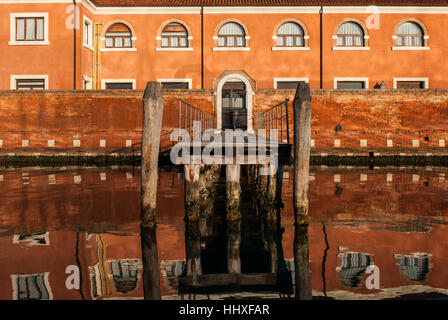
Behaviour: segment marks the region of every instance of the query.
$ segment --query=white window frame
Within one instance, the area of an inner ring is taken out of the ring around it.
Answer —
[[[127,82],[132,83],[132,89],[136,89],[136,79],[102,79],[101,82],[101,89],[106,89],[106,84],[109,83],[123,83]]]
[[[272,47],[272,51],[309,51],[310,49],[309,45],[307,46],[294,46],[286,47],[276,46],[276,45]],[[308,40],[309,42],[309,35],[304,35],[303,37],[305,42]],[[275,41],[275,43],[278,38],[278,37],[279,36],[275,35],[271,38]]]
[[[49,38],[49,24],[48,13],[10,13],[10,39],[9,44],[10,46],[29,45],[50,45]],[[44,18],[44,40],[20,41],[16,41],[16,18],[29,18]]]
[[[334,77],[334,89],[337,89],[337,83],[340,81],[355,81],[364,82],[365,88],[363,89],[369,89],[369,78],[367,77],[360,77],[356,78],[346,77]]]
[[[193,36],[190,35],[187,37],[188,41],[188,47],[163,47],[159,46],[155,48],[155,51],[194,51],[194,48],[190,46],[193,39]],[[156,41],[160,41],[160,45],[161,44],[162,36],[157,36],[156,39]]]
[[[92,51],[94,50],[93,47],[93,22],[89,18],[84,15],[83,18],[83,46],[87,48]],[[85,35],[88,31],[89,35],[88,33],[88,38],[90,41],[90,43],[86,43],[85,40]],[[86,21],[89,26],[90,26],[90,30],[86,30],[86,25],[85,27]]]
[[[297,82],[303,81],[307,83],[309,83],[309,78],[274,78],[273,81],[273,85],[274,89],[278,89],[278,82],[292,82],[299,81]]]
[[[168,83],[183,82],[188,83],[188,89],[192,89],[192,79],[190,78],[180,79],[176,79],[170,78],[168,79],[157,79],[157,82],[161,82],[160,83],[164,82]]]
[[[47,75],[11,75],[10,78],[10,89],[13,90],[17,90],[16,84],[16,80],[26,80],[35,79],[44,80],[45,82],[45,90],[48,90],[49,88],[49,76]]]
[[[132,47],[120,47],[116,48],[114,47],[110,48],[106,47],[105,46],[106,37],[100,37],[100,40],[104,42],[104,47],[99,48],[100,52],[133,52],[137,51],[136,43],[137,39],[136,35],[131,37]]]
[[[397,82],[402,81],[419,81],[424,82],[424,89],[428,89],[429,87],[429,78],[393,78],[393,88],[396,89],[397,89]]]
[[[93,89],[93,85],[92,78],[89,77],[85,75],[82,76],[83,84],[83,89],[86,90],[91,90]],[[86,81],[89,84],[85,85]]]

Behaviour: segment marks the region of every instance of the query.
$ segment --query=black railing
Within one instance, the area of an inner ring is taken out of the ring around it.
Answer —
[[[193,132],[194,122],[199,121],[201,122],[201,132],[197,132],[202,135],[204,131],[208,129],[215,129],[215,121],[213,116],[205,112],[183,100],[179,98],[178,128],[187,130],[192,140],[193,138]]]
[[[277,130],[278,134],[278,138],[279,142],[285,143],[289,144],[289,128],[288,105],[289,99],[284,99],[286,100],[274,106],[258,115],[253,118],[253,126],[256,134],[260,134],[258,130],[262,129],[266,129],[266,138],[271,139],[271,130]]]

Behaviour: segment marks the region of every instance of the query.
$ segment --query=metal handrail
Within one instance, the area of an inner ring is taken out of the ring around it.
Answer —
[[[288,105],[289,99],[285,99],[284,101],[275,105],[267,110],[264,111],[253,118],[253,126],[256,131],[262,129],[266,129],[266,137],[269,138],[271,137],[271,130],[278,130],[278,138],[280,142],[285,142],[289,145],[289,120]]]
[[[200,135],[206,130],[215,128],[215,120],[213,116],[203,111],[191,104],[179,98],[178,129],[184,129],[188,131],[191,137],[193,133],[193,127],[195,121],[201,121],[201,130]]]

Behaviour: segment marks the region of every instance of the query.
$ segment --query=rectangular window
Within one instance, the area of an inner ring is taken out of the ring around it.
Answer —
[[[115,83],[106,83],[106,89],[133,89],[133,83],[129,82],[124,82],[118,83],[119,82]]]
[[[93,25],[92,21],[85,16],[83,16],[83,42],[84,46],[92,50],[93,50]]]
[[[45,79],[16,79],[16,89],[19,90],[44,90],[45,88]]]
[[[10,38],[9,45],[49,45],[49,39],[48,32],[49,28],[48,23],[48,13],[10,13]]]
[[[337,89],[365,89],[365,82],[363,81],[338,81],[337,84]]]
[[[44,41],[44,17],[32,17],[30,18],[16,18],[16,41]]]
[[[163,88],[180,89],[189,89],[189,83],[187,82],[162,82],[162,86]]]
[[[298,81],[280,81],[278,82],[277,83],[277,88],[280,89],[296,89],[299,83]]]
[[[399,89],[424,89],[425,87],[425,81],[397,81],[396,84],[396,88]]]

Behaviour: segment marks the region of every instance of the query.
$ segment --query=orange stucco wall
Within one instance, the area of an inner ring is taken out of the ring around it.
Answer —
[[[143,89],[148,81],[160,79],[192,79],[192,89],[200,89],[203,81],[204,89],[214,89],[214,80],[226,70],[243,70],[255,80],[258,89],[273,89],[273,78],[309,78],[312,89],[320,87],[320,19],[318,13],[205,13],[203,19],[204,23],[203,48],[203,78],[201,78],[201,15],[197,13],[177,13],[131,14],[123,12],[101,14],[92,12],[82,3],[78,3],[80,28],[77,32],[77,46],[76,89],[82,89],[82,76],[93,78],[93,51],[83,46],[82,17],[86,16],[94,22],[102,23],[100,36],[104,37],[105,29],[112,21],[119,20],[126,22],[134,32],[136,51],[112,52],[100,52],[100,79],[136,79],[136,88]],[[448,84],[445,78],[448,68],[442,61],[448,50],[444,33],[448,23],[445,14],[402,13],[379,14],[379,29],[365,29],[370,50],[333,51],[334,39],[332,38],[341,22],[347,19],[357,19],[365,28],[369,13],[323,13],[323,88],[333,88],[335,77],[369,78],[369,89],[378,82],[385,81],[388,88],[393,88],[393,78],[428,78],[430,88],[444,88]],[[65,27],[66,21],[71,21],[69,3],[29,4],[0,4],[0,53],[2,58],[0,62],[0,89],[10,89],[10,75],[19,74],[30,75],[49,74],[49,89],[73,89],[73,31]],[[8,46],[10,35],[9,14],[22,12],[49,12],[49,46]],[[429,50],[392,51],[394,30],[401,21],[410,18],[418,20],[427,32]],[[192,51],[165,52],[156,50],[158,33],[162,25],[172,18],[184,23],[190,31]],[[289,19],[298,20],[305,27],[309,50],[291,51],[273,51],[275,30],[281,22]],[[249,51],[214,51],[216,33],[219,26],[229,19],[239,21],[247,30]],[[104,40],[100,40],[100,47],[104,47]]]

